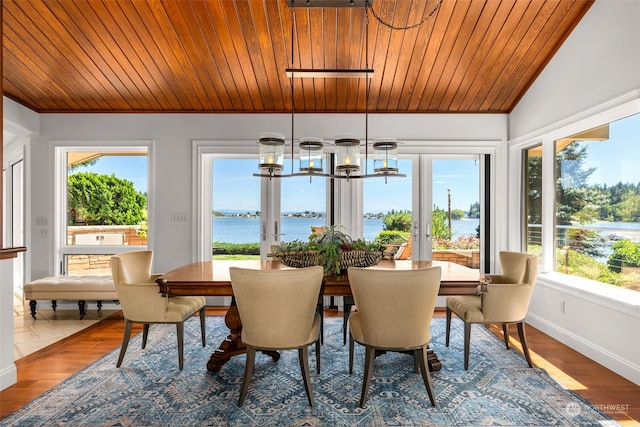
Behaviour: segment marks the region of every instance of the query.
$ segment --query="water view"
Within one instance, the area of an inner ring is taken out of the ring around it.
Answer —
[[[259,241],[260,231],[260,219],[256,217],[214,217],[212,221],[213,241],[235,243],[250,243]],[[282,221],[283,241],[301,240],[306,242],[311,232],[311,226],[321,226],[325,224],[324,218],[295,218],[283,217]],[[467,236],[476,235],[476,229],[479,224],[479,219],[452,220],[453,239],[463,235]],[[369,240],[374,240],[379,232],[383,227],[382,219],[368,218],[364,220],[364,239]]]

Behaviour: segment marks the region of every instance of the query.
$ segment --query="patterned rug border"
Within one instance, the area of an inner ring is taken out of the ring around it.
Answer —
[[[444,347],[444,318],[434,318],[432,325],[432,345],[443,364],[442,370],[432,374],[439,406],[431,408],[420,374],[413,374],[413,364],[406,355],[392,354],[375,365],[369,402],[364,410],[358,407],[362,376],[363,349],[356,344],[354,374],[349,376],[346,368],[347,350],[342,345],[342,318],[325,317],[325,340],[321,356],[322,374],[315,375],[315,357],[310,350],[310,362],[316,406],[309,408],[302,386],[296,352],[283,352],[280,361],[274,364],[267,356],[258,357],[247,400],[243,409],[236,406],[244,365],[244,356],[236,356],[217,373],[207,372],[204,366],[208,357],[227,334],[222,317],[207,317],[207,348],[200,346],[198,321],[188,321],[185,328],[185,370],[178,372],[175,344],[175,328],[171,325],[152,325],[146,350],[140,350],[141,334],[133,338],[121,369],[115,368],[119,348],[105,355],[0,421],[1,426],[52,425],[163,425],[180,426],[203,425],[469,425],[620,425],[580,396],[556,381],[542,368],[528,368],[524,357],[515,349],[506,350],[503,340],[481,326],[473,325],[469,371],[462,368],[462,322],[453,319],[450,348]],[[58,394],[70,395],[63,404]],[[517,387],[524,387],[534,395],[525,394]]]

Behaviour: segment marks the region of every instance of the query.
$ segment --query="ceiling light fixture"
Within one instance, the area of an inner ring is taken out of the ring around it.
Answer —
[[[292,67],[286,69],[286,75],[290,79],[291,101],[291,173],[285,174],[280,173],[284,168],[284,152],[285,140],[283,135],[278,133],[263,133],[258,140],[260,150],[258,167],[264,172],[253,174],[254,176],[272,178],[283,178],[296,176],[323,177],[334,179],[348,179],[379,177],[398,177],[406,177],[406,175],[398,173],[397,142],[393,137],[374,140],[372,145],[373,153],[373,174],[368,173],[369,148],[368,125],[370,83],[374,70],[369,68],[368,54],[369,50],[368,11],[371,7],[370,0],[311,0],[301,1],[299,6],[295,0],[287,0],[287,4],[291,9],[291,57]],[[295,151],[295,111],[294,78],[365,78],[365,132],[364,143],[356,135],[339,135],[334,140],[336,162],[335,173],[324,173],[323,164],[323,156],[324,142],[322,138],[312,137],[301,138],[298,142],[299,150],[299,172],[293,173],[293,162]],[[293,9],[297,7],[327,7],[336,8],[341,7],[362,8],[365,22],[365,69],[303,69],[294,67],[295,14]],[[361,146],[364,146],[364,173],[360,175],[361,165]]]

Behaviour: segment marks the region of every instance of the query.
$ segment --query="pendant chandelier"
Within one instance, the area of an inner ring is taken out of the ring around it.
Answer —
[[[376,139],[370,144],[368,136],[368,117],[370,82],[374,70],[369,68],[368,55],[368,11],[370,7],[369,0],[338,1],[334,0],[299,0],[300,6],[296,5],[296,0],[286,0],[291,10],[291,55],[292,67],[285,70],[290,81],[291,99],[291,173],[283,175],[285,152],[285,138],[283,134],[271,132],[261,134],[259,140],[259,169],[263,172],[252,174],[259,177],[284,178],[297,176],[322,177],[334,179],[370,178],[377,177],[407,177],[399,173],[397,154],[398,141],[393,138]],[[333,142],[335,149],[335,172],[331,173],[324,173],[324,149],[326,142],[320,137],[307,137],[295,140],[294,125],[295,119],[294,78],[366,78],[364,142],[356,135],[346,134],[337,136]],[[365,29],[365,69],[293,69],[294,49],[295,7],[354,7],[363,9]],[[298,145],[299,171],[293,172],[296,143]],[[373,174],[368,173],[369,150],[373,149]],[[362,173],[361,154],[361,146],[364,146],[364,173]]]

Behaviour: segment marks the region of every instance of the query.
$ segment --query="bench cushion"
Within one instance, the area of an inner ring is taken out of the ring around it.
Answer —
[[[56,277],[47,277],[35,280],[24,285],[24,291],[25,299],[31,300],[46,299],[97,299],[118,299],[117,292],[111,276],[60,276]]]

